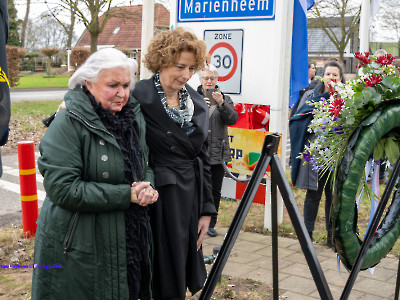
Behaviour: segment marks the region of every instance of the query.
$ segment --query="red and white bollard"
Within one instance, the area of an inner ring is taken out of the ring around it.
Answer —
[[[36,223],[38,216],[38,203],[36,179],[36,173],[35,160],[34,145],[34,141],[23,141],[17,143],[18,149],[19,175],[20,182],[21,200],[23,233],[26,238],[33,237],[36,233]]]

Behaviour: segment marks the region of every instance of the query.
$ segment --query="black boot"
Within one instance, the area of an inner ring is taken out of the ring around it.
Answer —
[[[313,241],[312,232],[313,231],[308,231],[309,236],[311,240],[312,241]]]

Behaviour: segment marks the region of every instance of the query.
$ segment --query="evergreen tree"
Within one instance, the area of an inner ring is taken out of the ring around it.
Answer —
[[[19,20],[17,20],[17,11],[15,7],[14,2],[13,0],[8,0],[8,5],[9,25],[9,32],[7,45],[14,46],[20,46],[20,41],[18,31]]]

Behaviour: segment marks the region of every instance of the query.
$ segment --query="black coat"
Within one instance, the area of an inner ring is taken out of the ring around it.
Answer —
[[[134,97],[141,103],[141,108],[146,121],[147,142],[150,152],[150,163],[155,175],[155,186],[159,193],[159,198],[156,204],[151,207],[150,215],[154,240],[153,294],[155,298],[165,298],[178,297],[184,300],[187,286],[193,294],[202,288],[206,278],[206,273],[202,251],[197,251],[198,223],[200,215],[217,215],[211,193],[211,178],[209,160],[207,149],[208,117],[208,108],[202,97],[186,84],[187,89],[195,107],[192,121],[197,127],[190,135],[186,134],[167,114],[161,102],[152,78],[138,82],[133,92]]]
[[[313,114],[314,106],[311,106],[307,103],[305,103],[299,107],[296,113],[289,121],[289,129],[291,145],[291,161],[292,173],[291,171],[292,184],[301,189],[318,190],[318,176],[317,171],[313,170],[312,163],[304,164],[304,160],[300,160],[297,156],[304,151],[305,145],[310,143],[315,137],[314,133],[308,132],[308,127],[313,118]],[[309,100],[312,102],[317,102],[321,100],[321,98],[329,99],[329,93],[327,92],[314,97]],[[317,89],[313,92],[316,93]]]

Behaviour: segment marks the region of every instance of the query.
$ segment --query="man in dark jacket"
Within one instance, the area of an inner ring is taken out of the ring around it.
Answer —
[[[0,15],[1,19],[0,32],[0,94],[0,146],[5,145],[8,139],[9,126],[10,114],[10,97],[9,92],[8,73],[6,53],[6,44],[8,36],[8,18],[7,1],[0,1]],[[1,151],[0,153],[0,178],[2,175]]]

